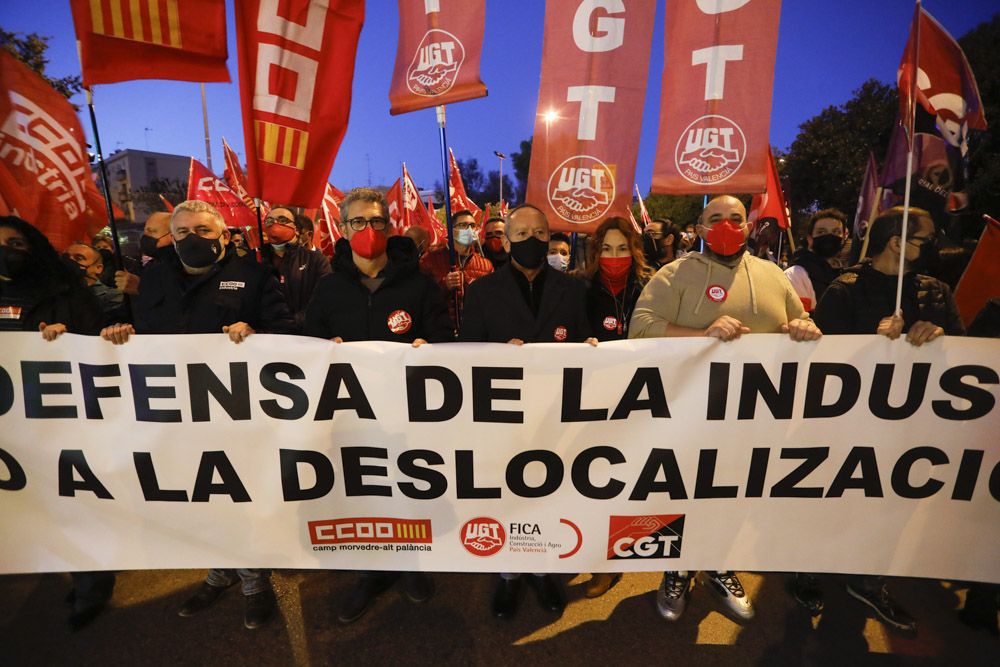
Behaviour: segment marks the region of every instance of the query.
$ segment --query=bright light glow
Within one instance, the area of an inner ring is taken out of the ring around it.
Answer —
[[[542,115],[546,123],[550,123],[557,119],[558,115],[556,111],[550,109]]]

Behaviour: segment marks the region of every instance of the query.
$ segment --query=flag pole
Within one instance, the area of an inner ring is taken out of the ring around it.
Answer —
[[[914,133],[915,125],[916,85],[918,76],[920,39],[920,21],[921,1],[917,0],[914,17],[914,50],[912,68],[908,83],[909,89],[907,93],[908,99],[906,125],[908,144],[907,161],[904,193],[900,251],[898,269],[895,308],[894,314],[901,317],[902,313],[901,308],[902,290],[909,216],[909,211],[911,192],[913,159],[915,138]]]
[[[200,83],[201,100],[204,130],[204,138],[205,144],[207,165],[208,169],[214,173],[212,162],[208,117],[207,108],[205,87],[205,83]]]
[[[450,263],[455,266],[457,260],[454,245],[454,234],[450,196],[450,164],[446,132],[446,105],[438,105],[436,109],[437,120],[440,132],[439,131],[444,181],[444,199]]]

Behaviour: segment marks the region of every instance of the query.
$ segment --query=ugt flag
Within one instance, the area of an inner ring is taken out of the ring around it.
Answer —
[[[241,0],[236,3],[237,39],[249,195],[275,203],[312,208],[320,207],[329,174],[347,128],[357,43],[364,18],[364,0]]]
[[[46,235],[58,251],[89,235],[86,189],[92,184],[86,149],[86,140],[74,109],[66,99],[39,76],[5,50],[0,48],[0,198],[5,204],[5,209],[32,223]]]
[[[439,105],[458,102],[486,96],[488,91],[480,78],[479,67],[483,40],[485,17],[485,0],[398,0],[399,16],[399,34],[394,72],[390,90],[391,114],[395,115]]]
[[[70,0],[81,58],[83,84],[87,86],[139,79],[161,79],[206,82],[228,82],[225,4],[224,0]]]

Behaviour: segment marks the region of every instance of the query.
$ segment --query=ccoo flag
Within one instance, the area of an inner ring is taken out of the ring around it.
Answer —
[[[252,247],[256,247],[256,235],[257,219],[254,211],[247,207],[243,199],[223,181],[217,177],[198,161],[191,157],[189,172],[187,199],[204,201],[213,205],[222,215],[226,222],[227,227],[239,228],[249,232],[253,243]]]
[[[479,72],[485,20],[485,0],[398,0],[399,16],[399,34],[396,59],[390,91],[391,114],[395,115],[444,104],[454,103],[486,96],[487,91]]]
[[[666,7],[665,53],[658,142],[651,191],[664,194],[713,194],[762,192],[766,186],[771,105],[781,0],[671,0]]]
[[[309,208],[320,207],[328,177],[347,128],[358,39],[364,17],[364,0],[240,0],[236,5],[237,39],[249,194],[255,198]]]
[[[631,188],[637,159],[656,0],[632,0],[628,2],[580,2],[576,0],[549,0],[546,5],[542,66],[526,200],[546,213],[552,230],[589,233],[608,215],[625,215],[631,204]]]
[[[228,82],[225,4],[224,0],[70,0],[80,52],[83,86],[141,79],[162,79],[204,82]]]

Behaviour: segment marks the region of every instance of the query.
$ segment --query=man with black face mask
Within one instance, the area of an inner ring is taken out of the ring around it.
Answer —
[[[482,277],[467,288],[459,342],[497,342],[518,345],[535,342],[587,342],[596,346],[597,338],[591,338],[586,308],[586,287],[584,283],[553,268],[547,261],[550,233],[547,219],[542,211],[529,204],[522,204],[511,211],[507,220],[503,244],[511,260],[492,274]],[[517,612],[521,586],[521,575],[513,573],[500,574],[492,602],[492,613],[499,618],[512,618]],[[527,579],[536,591],[539,603],[545,610],[561,613],[565,606],[565,598],[559,583],[549,575],[535,573]]]
[[[705,253],[691,253],[663,267],[645,286],[634,308],[629,329],[629,338],[690,336],[707,336],[729,341],[751,333],[786,333],[795,341],[817,340],[821,331],[809,320],[796,293],[778,265],[745,252],[750,229],[744,205],[733,196],[720,196],[709,201],[700,218],[696,233],[705,241]],[[707,585],[722,601],[730,613],[743,620],[752,619],[755,610],[736,572],[705,572]],[[668,621],[677,621],[683,613],[694,572],[667,571],[664,575],[656,600],[658,612]]]
[[[140,257],[141,263],[131,270],[119,270],[114,272],[114,288],[132,296],[138,295],[140,281],[143,269],[152,261],[160,260],[174,253],[174,249],[170,232],[170,213],[164,212],[153,212],[147,219],[144,225],[143,235],[139,238]]]
[[[808,223],[806,238],[807,246],[798,248],[793,255],[791,264],[785,273],[802,302],[807,312],[812,312],[829,285],[842,271],[832,266],[829,260],[837,256],[843,247],[846,239],[846,215],[837,209],[831,208],[818,211],[812,215]]]
[[[97,250],[90,246],[80,243],[68,245],[64,255],[67,265],[74,269],[97,299],[104,317],[103,324],[110,324],[116,322],[123,322],[129,319],[127,310],[124,304],[124,294],[119,290],[107,287],[99,279],[104,267],[102,257]]]

